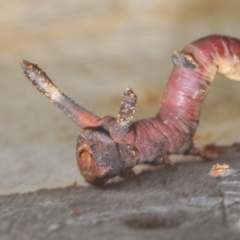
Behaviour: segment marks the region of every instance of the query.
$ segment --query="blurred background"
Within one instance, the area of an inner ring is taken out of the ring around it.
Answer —
[[[165,85],[172,68],[171,56],[172,50],[180,50],[190,42],[204,36],[217,33],[240,38],[240,0],[185,0],[179,1],[167,0],[74,0],[70,1],[56,0],[17,0],[13,1],[1,0],[0,5],[0,27],[1,31],[0,44],[0,147],[0,194],[31,191],[43,188],[63,187],[76,183],[81,186],[84,182],[78,171],[75,158],[75,148],[77,135],[81,130],[59,110],[34,89],[22,74],[19,60],[24,58],[39,65],[65,93],[86,108],[91,110],[100,116],[109,115],[117,115],[122,93],[128,85],[138,94],[138,106],[135,119],[152,116],[157,112]],[[196,145],[201,146],[207,143],[229,144],[240,141],[240,84],[219,76],[212,86],[202,109],[201,122],[196,135]]]

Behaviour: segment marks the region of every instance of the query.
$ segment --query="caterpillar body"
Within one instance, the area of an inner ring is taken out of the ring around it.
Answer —
[[[31,81],[33,85],[63,111],[63,112],[83,129],[82,133],[78,136],[77,145],[77,161],[79,169],[87,182],[96,185],[101,185],[107,182],[109,178],[119,175],[125,176],[130,173],[132,168],[138,164],[145,163],[153,163],[158,164],[164,162],[168,162],[167,158],[168,154],[202,154],[194,147],[193,138],[198,125],[202,103],[206,97],[210,84],[214,79],[218,72],[233,80],[240,81],[240,40],[226,36],[214,35],[202,38],[187,45],[181,52],[174,51],[172,57],[174,66],[166,86],[159,111],[154,117],[132,122],[137,102],[137,98],[135,94],[131,89],[127,88],[123,95],[119,112],[117,118],[111,117],[100,118],[83,108],[64,94],[58,88],[43,71],[37,65],[24,60],[21,61],[22,67],[27,78]]]

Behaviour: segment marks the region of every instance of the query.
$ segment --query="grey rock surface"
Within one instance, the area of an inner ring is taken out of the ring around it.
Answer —
[[[143,173],[138,177],[141,183],[137,185],[135,181],[125,181],[121,183],[108,185],[101,189],[74,186],[62,189],[42,190],[36,192],[19,195],[0,196],[0,239],[7,239],[147,239],[194,239],[198,240],[203,239],[239,239],[240,233],[240,196],[239,192],[240,182],[240,172],[239,163],[240,153],[233,153],[231,156],[227,155],[219,157],[209,162],[181,164],[175,169],[171,168],[165,168]],[[217,162],[221,164],[228,162],[232,169],[232,173],[222,178],[213,178],[209,176],[212,165]]]

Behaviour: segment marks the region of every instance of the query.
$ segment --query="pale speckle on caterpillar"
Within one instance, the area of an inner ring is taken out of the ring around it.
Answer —
[[[128,176],[132,174],[131,170],[135,165],[143,163],[157,164],[164,163],[169,163],[167,156],[172,153],[177,154],[186,154],[199,155],[204,157],[204,153],[194,147],[193,139],[199,120],[202,103],[206,97],[210,84],[214,79],[217,73],[224,74],[228,78],[239,81],[240,79],[240,40],[226,36],[212,35],[200,39],[189,44],[179,53],[174,50],[172,58],[174,66],[166,86],[161,103],[161,107],[155,117],[149,118],[134,122],[132,120],[137,104],[137,99],[135,93],[128,87],[123,94],[121,105],[117,118],[111,117],[100,118],[91,112],[79,105],[59,90],[58,88],[40,68],[36,65],[23,60],[21,62],[24,73],[36,88],[56,105],[70,118],[82,128],[84,129],[78,137],[77,144],[77,161],[79,169],[86,181],[96,185],[103,185],[108,179],[117,175]]]

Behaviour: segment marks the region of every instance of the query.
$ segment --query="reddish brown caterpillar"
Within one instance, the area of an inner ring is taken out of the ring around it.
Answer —
[[[170,153],[181,154],[201,154],[198,150],[194,148],[193,139],[199,120],[201,105],[207,94],[208,89],[211,82],[215,77],[216,73],[221,73],[234,80],[240,80],[240,40],[224,36],[212,35],[198,40],[186,46],[180,53],[174,51],[172,59],[174,66],[165,90],[159,111],[155,117],[133,122],[132,121],[133,115],[135,111],[137,99],[135,94],[131,89],[127,88],[123,95],[120,110],[117,118],[109,117],[100,118],[80,106],[60,91],[42,70],[36,65],[23,60],[21,62],[25,74],[35,87],[47,97],[84,130],[79,136],[77,142],[77,160],[79,169],[86,181],[95,185],[100,185],[105,183],[108,179],[118,175],[125,175],[130,172],[132,168],[138,164],[145,163],[153,163],[157,164],[168,161],[166,157]]]

